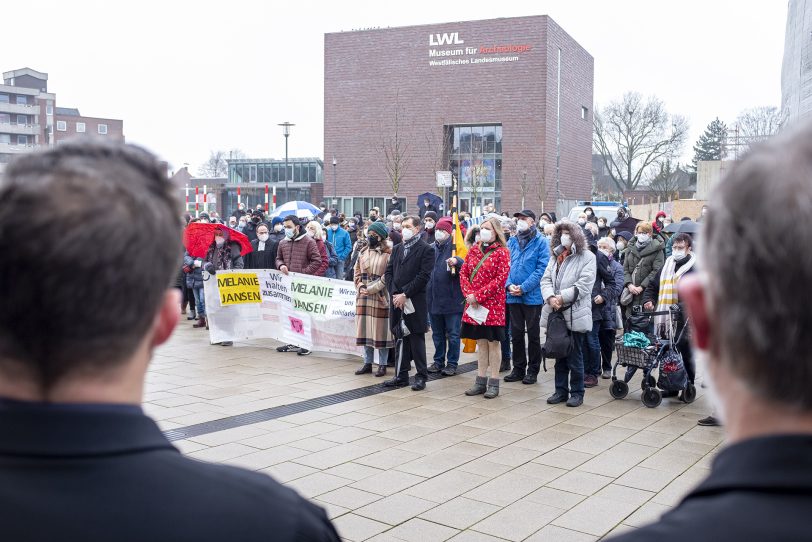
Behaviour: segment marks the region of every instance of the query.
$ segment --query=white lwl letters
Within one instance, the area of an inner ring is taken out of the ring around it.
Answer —
[[[452,32],[454,33],[431,34],[429,38],[429,42],[430,46],[454,45],[458,44],[462,44],[465,42],[459,38],[459,32]]]

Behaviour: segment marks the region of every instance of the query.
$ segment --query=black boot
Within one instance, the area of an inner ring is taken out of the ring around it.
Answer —
[[[508,375],[504,379],[505,382],[517,382],[523,380],[525,376],[525,372],[518,369],[514,367],[513,371]]]
[[[509,359],[503,359],[501,362],[499,372],[503,372],[511,370],[511,360]]]
[[[409,380],[408,376],[402,378],[397,375],[395,377],[389,380],[383,382],[383,386],[391,388],[392,387],[397,388],[404,387],[409,385]]]
[[[372,365],[370,364],[364,364],[360,369],[356,370],[354,374],[356,375],[371,374],[372,372]]]

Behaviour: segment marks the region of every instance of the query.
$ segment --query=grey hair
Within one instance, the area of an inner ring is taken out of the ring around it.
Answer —
[[[720,360],[756,396],[803,411],[812,411],[812,313],[809,295],[798,294],[812,283],[812,230],[797,227],[812,215],[812,124],[806,124],[802,129],[782,134],[755,148],[740,162],[735,165],[712,193],[699,244],[699,256],[705,272],[709,313],[713,326],[710,347],[720,355]],[[787,239],[787,232],[792,232],[792,240]]]
[[[616,245],[614,240],[609,237],[604,237],[600,239],[599,239],[597,243],[598,247],[602,244],[604,244],[610,246],[611,250],[614,251],[616,250]]]

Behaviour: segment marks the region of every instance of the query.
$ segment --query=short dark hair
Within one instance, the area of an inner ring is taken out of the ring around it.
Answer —
[[[693,242],[692,238],[689,234],[681,232],[676,234],[672,237],[672,246],[677,243],[685,243],[686,247],[692,248]]]
[[[283,219],[283,223],[288,221],[292,222],[295,226],[300,226],[300,221],[298,217],[298,216],[291,214],[292,215],[288,215]]]
[[[181,257],[181,205],[161,163],[148,152],[132,145],[87,140],[67,143],[45,151],[22,156],[9,164],[0,188],[0,254],[4,254],[0,272],[0,297],[4,304],[0,316],[0,373],[33,381],[45,392],[68,374],[110,369],[125,361],[137,350],[153,323],[166,292],[179,273]],[[34,216],[35,224],[18,219],[22,216]],[[44,208],[48,213],[33,213]]]
[[[422,222],[420,218],[412,215],[407,215],[409,216],[405,216],[401,221],[401,225],[402,224],[407,221],[410,221],[412,226],[418,228],[420,228]]]

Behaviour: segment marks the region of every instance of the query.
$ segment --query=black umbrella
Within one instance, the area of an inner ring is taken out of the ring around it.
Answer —
[[[615,229],[616,233],[623,231],[627,231],[633,234],[637,225],[640,220],[632,217],[628,217],[618,222],[612,222],[611,227]]]
[[[418,209],[422,209],[424,200],[427,199],[429,200],[431,205],[435,207],[439,211],[443,211],[443,199],[439,196],[429,192],[418,195],[417,201]]]
[[[701,225],[696,222],[689,220],[684,221],[676,222],[668,225],[665,229],[666,232],[671,233],[680,233],[695,234],[699,232]]]

